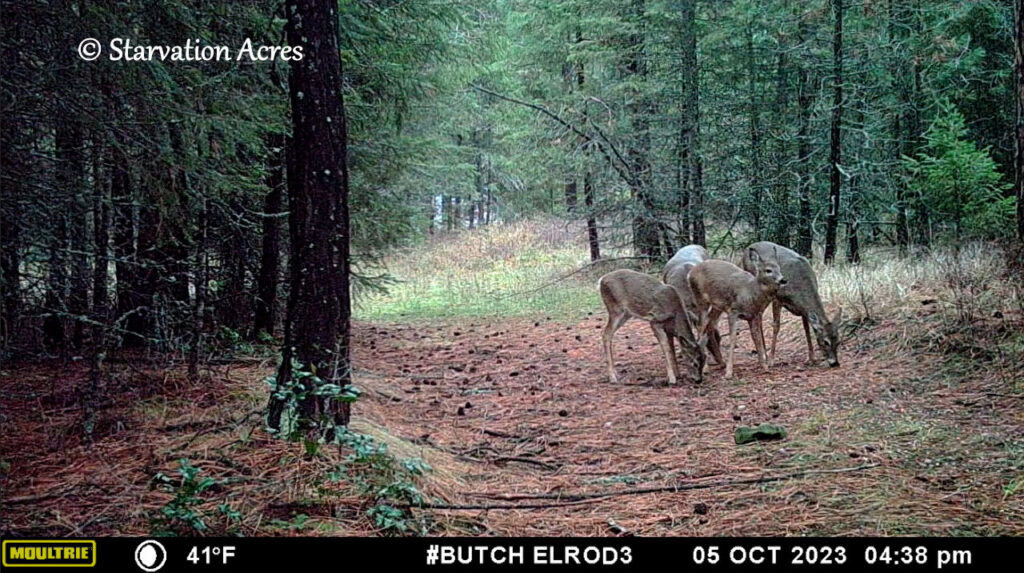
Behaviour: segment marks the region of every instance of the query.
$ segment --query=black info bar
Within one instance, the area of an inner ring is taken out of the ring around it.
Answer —
[[[4,539],[3,544],[3,567],[84,568],[107,571],[214,571],[291,570],[298,566],[397,568],[402,571],[553,570],[627,570],[644,571],[666,567],[688,571],[882,571],[893,570],[928,571],[991,571],[1016,561],[1024,548],[1021,538],[878,538],[856,537],[832,538],[325,538],[292,537],[288,538],[108,538],[86,539]]]

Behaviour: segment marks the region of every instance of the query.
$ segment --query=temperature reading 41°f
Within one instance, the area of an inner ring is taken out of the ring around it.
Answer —
[[[235,556],[235,546],[207,546],[200,549],[198,546],[193,546],[187,556],[187,560],[194,564],[203,563],[209,565],[218,562],[226,565],[230,559]]]

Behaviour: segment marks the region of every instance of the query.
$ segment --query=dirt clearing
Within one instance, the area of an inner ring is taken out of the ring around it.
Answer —
[[[533,318],[355,324],[356,383],[363,389],[354,429],[378,434],[403,456],[425,458],[434,468],[424,477],[427,503],[470,507],[528,505],[513,509],[413,509],[412,513],[436,534],[556,535],[779,535],[1024,534],[1024,497],[1012,487],[1021,477],[1024,421],[1019,395],[970,377],[954,385],[932,372],[928,357],[920,354],[895,360],[885,342],[900,336],[898,329],[881,325],[844,345],[841,368],[807,365],[802,330],[792,317],[785,318],[777,363],[769,375],[759,370],[747,330],[741,330],[735,380],[722,380],[722,369],[713,366],[702,385],[666,385],[663,359],[647,324],[633,320],[620,330],[614,343],[621,385],[608,384],[599,352],[603,313],[592,313],[575,320]],[[270,439],[249,410],[263,405],[273,358],[214,367],[210,380],[198,386],[137,371],[112,428],[90,449],[61,433],[75,419],[70,397],[85,372],[40,365],[4,375],[4,529],[15,534],[92,535],[106,533],[145,534],[172,496],[154,485],[154,474],[171,472],[181,456],[221,480],[220,495],[242,513],[240,531],[247,534],[366,534],[365,501],[340,494],[310,477],[327,472],[339,454],[303,455],[302,445]],[[736,446],[734,428],[764,422],[782,425],[789,432],[786,440]],[[777,481],[721,485],[775,476],[790,476]]]

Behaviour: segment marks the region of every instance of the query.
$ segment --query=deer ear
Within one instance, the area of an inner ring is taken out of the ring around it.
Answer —
[[[756,264],[761,262],[761,258],[757,251],[753,248],[748,248],[748,257],[751,262]]]

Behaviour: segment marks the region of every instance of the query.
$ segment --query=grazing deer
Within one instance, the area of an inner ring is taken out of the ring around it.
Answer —
[[[770,242],[759,242],[751,245],[745,253],[742,264],[748,272],[754,272],[755,267],[748,257],[751,252],[756,252],[762,259],[773,258],[779,266],[787,281],[779,290],[772,304],[773,324],[773,332],[770,355],[774,359],[781,316],[781,307],[785,308],[802,319],[808,350],[808,362],[814,364],[815,356],[811,333],[812,329],[819,346],[831,367],[839,367],[838,350],[840,339],[838,328],[843,313],[840,307],[833,319],[829,322],[819,295],[816,276],[808,260],[794,251]]]
[[[695,341],[690,321],[682,304],[680,296],[674,287],[660,283],[657,279],[642,273],[625,269],[609,272],[598,280],[598,286],[602,299],[608,311],[608,322],[603,333],[603,352],[607,363],[609,379],[613,384],[618,382],[614,367],[612,340],[616,331],[632,317],[650,322],[653,331],[665,355],[669,384],[675,384],[679,373],[673,338],[678,338],[684,353],[691,361],[688,375],[693,382],[701,383],[705,360],[703,348],[705,341]]]
[[[693,267],[709,258],[707,251],[702,245],[692,244],[678,250],[676,254],[666,263],[661,276],[662,282],[676,288],[679,293],[690,320],[693,325],[699,324],[699,316],[696,303],[688,279],[689,274]],[[708,333],[709,348],[717,363],[721,365],[725,363],[720,351],[721,336],[716,328],[712,327]]]
[[[771,259],[763,259],[756,251],[750,250],[747,255],[757,271],[752,274],[727,261],[709,260],[697,264],[690,272],[689,279],[701,320],[698,332],[705,333],[715,325],[723,312],[728,313],[730,345],[726,368],[725,378],[732,378],[734,356],[737,343],[735,322],[738,317],[748,322],[759,360],[765,370],[769,370],[763,342],[762,313],[782,285],[786,284],[786,280],[782,275],[776,262]]]

